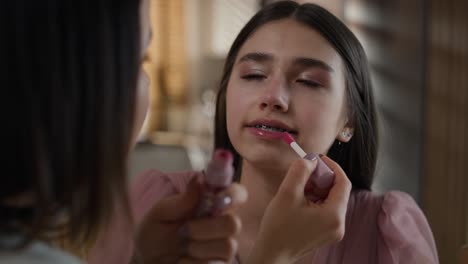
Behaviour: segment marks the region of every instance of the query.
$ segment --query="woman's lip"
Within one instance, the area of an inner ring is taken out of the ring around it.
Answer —
[[[267,131],[257,127],[258,126],[248,125],[243,126],[248,129],[257,129],[265,132],[278,133],[287,133],[294,137],[295,137],[299,134],[298,133],[297,131],[287,131],[289,130],[283,131],[274,132],[272,131]]]
[[[248,127],[249,132],[258,137],[263,139],[272,140],[281,140],[282,136],[284,132],[280,132],[268,131],[264,130],[254,127]]]
[[[265,125],[271,127],[279,128],[287,131],[291,133],[292,133],[296,132],[289,126],[282,122],[277,120],[265,119],[257,119],[247,124],[248,127],[253,127],[261,125]]]

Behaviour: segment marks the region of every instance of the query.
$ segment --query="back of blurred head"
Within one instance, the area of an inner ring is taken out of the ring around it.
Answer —
[[[0,84],[3,93],[0,100],[2,107],[2,146],[3,154],[0,190],[0,237],[19,235],[27,241],[41,237],[60,227],[64,219],[71,238],[76,241],[85,240],[107,221],[117,202],[126,202],[126,162],[132,134],[134,116],[136,85],[140,59],[140,26],[139,13],[140,1],[130,0],[54,0],[40,1],[17,0],[1,2],[0,7]]]

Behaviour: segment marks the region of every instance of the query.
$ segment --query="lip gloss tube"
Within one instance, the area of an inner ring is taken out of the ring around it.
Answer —
[[[212,159],[207,166],[205,173],[205,180],[203,185],[202,196],[196,213],[197,217],[213,216],[219,213],[220,208],[217,208],[218,199],[217,194],[224,190],[232,181],[234,173],[233,162],[233,154],[227,150],[221,149],[217,149],[214,153]],[[227,196],[223,199],[229,199]]]

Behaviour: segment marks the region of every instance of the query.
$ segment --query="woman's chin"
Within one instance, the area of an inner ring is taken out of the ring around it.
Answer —
[[[260,169],[280,171],[287,171],[291,164],[294,159],[294,155],[282,155],[278,152],[279,153],[250,153],[243,156],[245,161],[249,163],[252,166]]]

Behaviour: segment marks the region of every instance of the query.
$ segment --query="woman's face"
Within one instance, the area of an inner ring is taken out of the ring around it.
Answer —
[[[135,143],[146,116],[149,104],[149,91],[150,81],[149,77],[142,67],[140,69],[138,79],[136,99],[135,121],[132,139],[132,145]],[[141,54],[140,54],[142,62],[147,50],[149,45],[151,41],[151,31],[149,11],[149,0],[143,0],[141,6],[140,10],[141,26],[141,38],[140,42],[141,44],[140,48]]]
[[[245,161],[266,168],[287,170],[292,160],[299,158],[285,143],[278,139],[279,131],[288,130],[305,152],[326,153],[335,139],[346,142],[352,137],[343,135],[343,131],[352,133],[352,128],[348,126],[348,121],[346,101],[344,69],[340,56],[324,38],[314,30],[291,19],[284,19],[263,25],[244,43],[239,52],[234,65],[227,88],[226,103],[228,134],[233,145]]]

